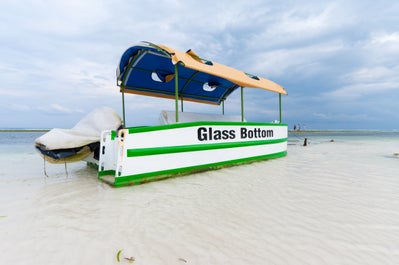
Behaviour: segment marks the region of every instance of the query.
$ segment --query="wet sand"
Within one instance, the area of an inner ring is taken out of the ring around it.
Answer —
[[[134,260],[133,264],[308,264],[398,264],[399,254],[399,158],[393,154],[399,151],[397,139],[336,139],[332,142],[327,138],[309,139],[309,145],[303,148],[301,140],[291,141],[288,157],[160,181],[132,187],[113,188],[97,180],[96,171],[82,163],[69,164],[67,176],[63,165],[46,165],[48,177],[43,176],[43,161],[31,146],[21,145],[11,151],[10,146],[0,151],[1,170],[0,177],[0,264],[130,264]]]

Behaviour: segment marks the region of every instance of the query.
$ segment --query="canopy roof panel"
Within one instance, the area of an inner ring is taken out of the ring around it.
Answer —
[[[171,98],[175,98],[175,65],[177,65],[178,79],[178,98],[185,100],[211,104],[219,104],[223,101],[235,90],[240,86],[244,87],[259,88],[282,94],[287,94],[283,87],[269,80],[248,74],[230,67],[220,64],[202,59],[191,50],[184,52],[161,45],[157,45],[147,42],[142,42],[126,50],[122,56],[117,71],[118,85],[122,88],[124,92],[158,97]]]

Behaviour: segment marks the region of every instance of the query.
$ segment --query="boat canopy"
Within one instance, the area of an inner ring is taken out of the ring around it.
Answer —
[[[287,94],[283,87],[269,80],[237,70],[233,68],[211,61],[200,58],[196,53],[191,50],[184,52],[162,45],[158,45],[147,42],[141,42],[137,45],[129,48],[123,54],[117,69],[117,80],[122,92],[151,96],[184,100],[219,105],[235,90],[240,87],[260,88],[281,94]]]

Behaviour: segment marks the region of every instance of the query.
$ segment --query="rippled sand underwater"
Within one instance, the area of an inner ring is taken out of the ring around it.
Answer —
[[[113,188],[97,180],[96,171],[82,163],[68,164],[66,173],[63,165],[45,165],[49,177],[43,176],[43,161],[33,149],[32,144],[23,142],[15,146],[2,143],[0,151],[1,172],[0,177],[0,264],[132,264],[289,264],[399,264],[399,157],[393,154],[399,153],[399,136],[294,133],[290,135],[288,153],[286,157],[130,187]],[[307,147],[302,146],[305,137],[309,139]]]

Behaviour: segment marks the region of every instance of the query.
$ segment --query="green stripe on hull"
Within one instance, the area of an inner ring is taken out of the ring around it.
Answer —
[[[247,163],[250,163],[256,161],[276,158],[285,156],[287,153],[287,151],[283,151],[277,153],[245,158],[238,159],[220,162],[207,164],[181,168],[152,172],[144,173],[135,175],[116,177],[113,185],[117,187],[129,185],[135,185],[157,180],[189,174],[197,172],[220,168],[230,166]]]
[[[107,175],[115,175],[115,170],[106,170],[102,171],[99,171],[98,173],[98,177],[104,176]]]
[[[190,145],[178,146],[169,146],[171,147],[166,146],[162,147],[147,148],[129,149],[127,151],[127,157],[132,157],[154,155],[165,154],[187,152],[191,152],[209,150],[244,147],[253,146],[265,145],[286,142],[288,138],[280,138],[282,139],[266,140],[257,141],[235,142],[225,143],[203,144]]]
[[[215,121],[200,121],[196,122],[189,122],[169,124],[165,125],[149,126],[134,127],[128,128],[129,134],[136,133],[148,132],[152,131],[167,130],[172,129],[192,127],[201,126],[213,126],[211,125],[218,126],[267,126],[286,127],[289,125],[285,124],[271,123],[249,122],[235,122]]]
[[[112,130],[111,133],[111,139],[112,141],[116,139],[115,138],[117,137],[117,135],[116,131]]]

